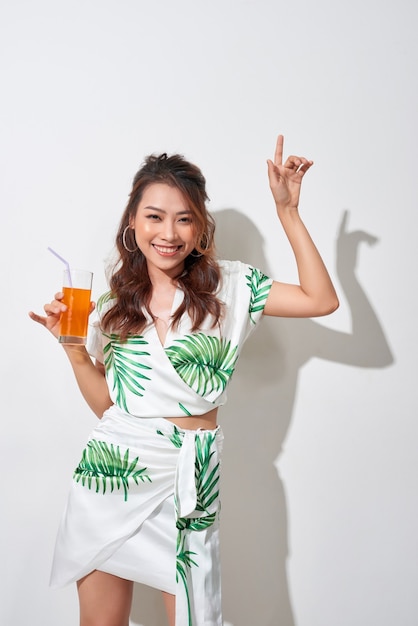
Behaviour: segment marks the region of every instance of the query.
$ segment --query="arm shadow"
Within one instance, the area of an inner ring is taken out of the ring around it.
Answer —
[[[229,399],[220,420],[225,434],[225,452],[223,457],[221,543],[222,549],[223,596],[225,619],[234,626],[272,626],[279,623],[283,626],[295,626],[286,571],[288,551],[287,509],[284,489],[275,465],[290,425],[297,390],[299,369],[312,357],[319,357],[333,362],[368,368],[383,368],[393,363],[393,357],[378,318],[355,274],[360,244],[375,244],[377,239],[361,231],[347,232],[348,213],[344,212],[337,239],[337,265],[338,277],[351,313],[352,331],[345,333],[333,330],[311,319],[266,318],[247,343],[229,391]],[[258,267],[274,278],[264,258],[262,236],[249,218],[232,208],[215,212],[217,247],[220,258],[239,259]]]

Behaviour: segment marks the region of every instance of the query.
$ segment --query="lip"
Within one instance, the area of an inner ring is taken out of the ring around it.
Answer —
[[[160,256],[169,257],[175,256],[181,249],[183,247],[182,245],[170,246],[161,246],[156,244],[152,244],[155,250]]]

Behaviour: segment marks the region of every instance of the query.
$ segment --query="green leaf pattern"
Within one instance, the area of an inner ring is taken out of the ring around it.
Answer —
[[[104,306],[108,304],[113,298],[112,293],[113,292],[109,291],[104,293],[98,298],[96,307],[98,312],[102,312]]]
[[[178,404],[180,409],[188,416],[191,416],[192,414],[183,404],[179,402]]]
[[[216,435],[210,432],[205,432],[202,437],[197,436],[195,442],[196,452],[195,471],[195,475],[197,494],[197,501],[196,510],[209,514],[211,505],[216,501],[219,496],[219,462],[212,467],[213,463],[210,463],[215,452],[214,444]]]
[[[172,434],[168,435],[159,430],[156,431],[158,435],[164,436],[164,437],[168,438],[171,443],[177,448],[181,448],[183,442],[184,436],[184,432],[180,430],[174,425],[173,432]]]
[[[234,370],[237,359],[237,346],[231,348],[231,341],[213,336],[209,336],[204,333],[196,334],[188,335],[183,339],[176,339],[176,345],[169,346],[165,351],[172,365],[184,382],[188,385],[199,395],[206,396],[212,393],[223,392]]]
[[[271,280],[262,272],[259,269],[251,268],[251,274],[246,276],[247,284],[251,291],[251,296],[249,306],[249,313],[250,319],[253,324],[257,324],[253,316],[254,313],[265,310],[264,309],[271,286]]]
[[[104,335],[110,340],[104,347],[104,365],[107,373],[113,372],[113,390],[116,390],[116,404],[128,413],[129,411],[127,400],[127,391],[137,396],[142,396],[145,389],[141,383],[146,380],[148,381],[151,379],[142,372],[153,369],[142,362],[142,357],[146,356],[150,356],[150,353],[137,348],[149,344],[142,335],[130,335],[122,344],[119,335],[114,334]]]
[[[195,480],[197,496],[196,512],[201,514],[193,518],[178,518],[176,525],[178,530],[177,543],[176,572],[176,580],[183,583],[186,598],[188,613],[188,626],[193,626],[189,586],[189,576],[193,567],[199,567],[199,555],[195,552],[188,550],[188,537],[190,531],[199,532],[207,529],[215,522],[219,506],[219,488],[220,466],[219,462],[213,463],[212,458],[216,451],[215,439],[217,435],[210,432],[204,432],[203,435],[195,435],[195,450],[196,454],[195,465]]]
[[[195,552],[186,549],[186,545],[187,537],[183,535],[179,532],[177,538],[177,547],[176,570],[176,582],[182,581],[184,588],[186,597],[188,617],[188,626],[193,626],[189,589],[188,586],[188,573],[192,566],[199,566],[191,557],[196,556]]]
[[[129,484],[130,479],[139,485],[138,481],[145,482],[152,482],[150,477],[146,472],[148,468],[137,468],[139,457],[131,459],[129,453],[129,447],[122,456],[119,446],[115,446],[106,442],[92,439],[88,443],[82,454],[82,458],[74,473],[74,480],[91,489],[95,483],[95,490],[97,494],[102,487],[102,494],[105,494],[109,483],[111,493],[115,488],[119,490],[123,486],[125,502],[128,498]]]

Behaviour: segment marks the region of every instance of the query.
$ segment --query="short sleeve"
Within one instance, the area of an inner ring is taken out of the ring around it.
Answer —
[[[248,312],[250,324],[254,326],[259,322],[262,317],[267,300],[273,281],[260,270],[251,266],[247,266],[247,270],[245,274],[246,286],[249,291]]]
[[[100,328],[100,324],[99,320],[97,320],[89,324],[87,340],[87,350],[89,354],[99,362],[102,363],[104,362],[103,348],[102,343],[102,333]]]
[[[220,261],[219,264],[222,271],[222,288],[219,296],[226,306],[223,321],[223,328],[226,335],[241,345],[256,327],[262,318],[264,309],[273,280],[267,276],[260,270],[240,261]]]
[[[101,328],[101,320],[103,316],[113,305],[114,301],[111,296],[111,292],[109,291],[101,295],[97,301],[96,310],[93,314],[93,321],[89,324],[87,342],[87,350],[90,355],[91,356],[101,363],[104,363],[103,344],[103,334]]]

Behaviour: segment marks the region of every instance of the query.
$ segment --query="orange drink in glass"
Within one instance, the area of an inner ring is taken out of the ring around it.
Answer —
[[[65,344],[86,344],[87,339],[88,317],[89,317],[92,279],[93,275],[90,271],[68,269],[64,271],[63,292],[64,296],[62,302],[67,306],[67,310],[61,314],[60,323],[60,327],[59,342]]]

